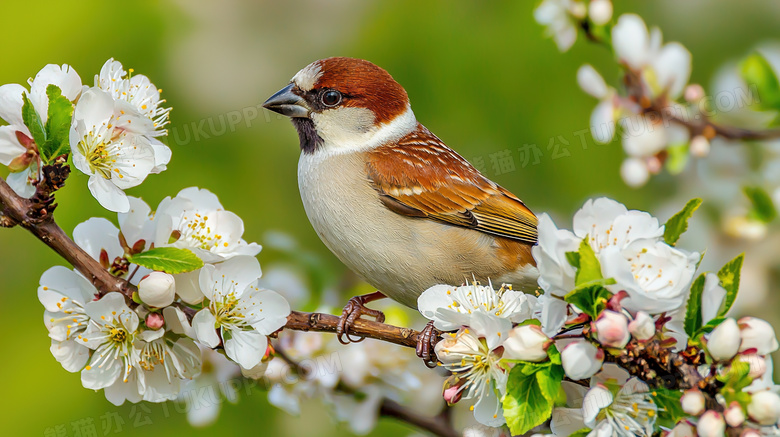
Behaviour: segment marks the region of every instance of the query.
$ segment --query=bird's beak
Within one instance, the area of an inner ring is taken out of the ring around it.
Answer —
[[[270,110],[292,118],[307,118],[311,112],[311,108],[303,98],[292,91],[295,84],[291,83],[267,99],[263,105],[263,107]]]

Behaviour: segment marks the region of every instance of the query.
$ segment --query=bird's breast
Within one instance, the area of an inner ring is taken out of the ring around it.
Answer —
[[[411,218],[397,214],[384,207],[366,175],[366,161],[363,153],[330,154],[322,153],[302,154],[299,162],[298,175],[301,198],[307,215],[313,227],[326,246],[345,264],[372,285],[395,300],[415,308],[418,295],[428,287],[438,284],[460,284],[474,276],[480,279],[491,278],[500,282],[500,277],[511,273],[496,253],[502,249],[493,236],[471,230],[452,226],[422,218]]]

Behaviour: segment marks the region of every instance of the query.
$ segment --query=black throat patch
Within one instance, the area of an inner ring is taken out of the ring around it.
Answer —
[[[292,122],[298,132],[301,150],[305,153],[310,154],[314,153],[321,145],[323,141],[321,137],[317,133],[313,121],[308,118],[296,117],[291,119]]]

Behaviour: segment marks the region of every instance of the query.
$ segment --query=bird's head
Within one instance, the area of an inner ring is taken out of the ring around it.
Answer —
[[[411,108],[406,91],[392,77],[387,71],[365,60],[341,57],[335,57],[316,61],[305,67],[296,74],[288,85],[273,95],[263,104],[265,108],[290,117],[299,134],[301,146],[304,153],[324,152],[332,154],[371,149],[401,138],[416,128],[417,122]]]

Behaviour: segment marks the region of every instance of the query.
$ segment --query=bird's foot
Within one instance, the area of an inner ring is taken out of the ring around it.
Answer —
[[[356,339],[351,339],[349,331],[357,320],[363,315],[367,315],[375,318],[377,322],[384,323],[385,317],[383,312],[365,307],[366,303],[387,297],[377,290],[376,292],[354,297],[350,299],[345,307],[344,307],[337,326],[337,338],[339,342],[346,345],[351,342],[356,343],[364,340],[366,337],[359,337]]]
[[[421,358],[427,367],[432,368],[436,367],[438,360],[435,353],[435,346],[440,339],[441,331],[435,328],[431,320],[420,333],[416,349],[417,356]]]

